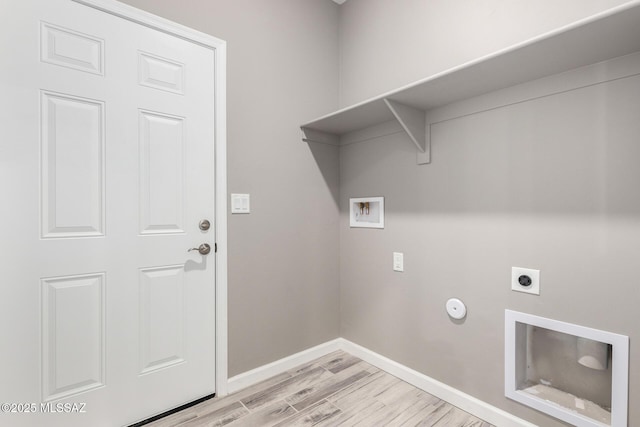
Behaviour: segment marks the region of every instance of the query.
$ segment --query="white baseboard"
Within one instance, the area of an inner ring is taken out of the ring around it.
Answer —
[[[491,424],[501,427],[537,427],[537,426],[463,392],[425,375],[370,350],[340,337],[341,349],[348,353],[361,359],[408,383],[437,397]]]
[[[342,349],[341,344],[341,339],[335,339],[284,358],[235,376],[228,379],[227,392],[230,394],[282,373],[286,371],[335,351]]]
[[[443,383],[343,338],[333,340],[233,377],[228,380],[228,392],[233,393],[247,387],[337,350],[342,350],[359,358],[418,388],[427,392],[483,420],[500,427],[537,427],[537,426]]]

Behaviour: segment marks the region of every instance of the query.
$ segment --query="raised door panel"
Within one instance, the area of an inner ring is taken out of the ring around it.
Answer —
[[[102,39],[48,23],[41,22],[41,60],[44,62],[74,69],[100,75],[104,75],[104,42]]]
[[[185,79],[184,64],[149,53],[145,52],[139,52],[139,83],[144,86],[167,91],[179,94],[184,94]]]
[[[43,91],[41,95],[41,159],[42,165],[41,178],[42,238],[75,237],[92,237],[104,235],[105,225],[104,198],[104,102],[74,96]]]
[[[184,186],[184,118],[150,111],[140,110],[139,124],[140,128],[140,233],[145,234],[165,234],[184,233],[184,220],[185,212],[184,199],[185,195]]]
[[[146,374],[184,362],[184,330],[185,324],[184,319],[185,313],[184,306],[185,302],[183,294],[184,282],[184,265],[146,268],[140,270],[140,338],[141,374]]]
[[[104,338],[105,324],[104,311],[105,273],[92,274],[41,279],[42,293],[42,364],[43,370],[42,391],[43,401],[50,401],[104,386],[105,373],[105,345]]]

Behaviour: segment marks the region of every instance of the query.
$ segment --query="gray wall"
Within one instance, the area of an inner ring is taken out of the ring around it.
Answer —
[[[640,424],[640,408],[632,403],[640,399],[640,376],[634,343],[640,336],[640,325],[635,318],[638,289],[635,283],[640,249],[640,177],[638,136],[640,132],[640,77],[636,77],[441,122],[432,127],[432,164],[417,167],[415,148],[403,133],[341,148],[341,277],[342,336],[489,403],[543,426],[561,425],[504,397],[504,312],[506,308],[627,335],[631,337],[630,425]],[[348,228],[348,197],[385,196],[385,230]],[[510,291],[511,266],[541,269],[541,296],[536,296]],[[445,301],[454,296],[466,302],[469,314],[463,323],[450,321],[445,311]],[[392,253],[396,250],[405,254],[405,273],[392,272]]]
[[[634,338],[640,336],[640,327],[632,315],[638,295],[633,279],[640,254],[640,196],[637,190],[640,170],[635,164],[639,156],[640,81],[637,77],[449,120],[432,126],[432,165],[416,166],[414,147],[402,133],[340,148],[341,247],[341,296],[342,336],[531,422],[550,427],[565,424],[504,398],[504,309],[512,309],[631,336],[630,425],[640,424],[640,408],[632,403],[640,399],[640,369],[634,358]],[[342,6],[340,18],[341,74],[341,106],[355,103],[624,2],[620,1],[492,1],[350,0]],[[382,230],[349,229],[348,197],[386,196],[386,228]],[[510,291],[511,266],[541,269],[542,292],[538,297]],[[450,321],[443,306],[448,298],[459,297],[468,305],[468,317],[463,323]],[[393,251],[405,254],[405,273],[392,272]]]
[[[341,81],[340,102],[342,106],[350,105],[497,51],[625,2],[625,0],[394,0],[349,0],[340,7],[340,77]]]
[[[228,41],[228,193],[250,193],[252,214],[246,215],[229,215],[229,281],[229,377],[241,373],[335,338],[339,337],[338,218],[338,150],[331,146],[309,146],[302,142],[298,124],[337,108],[338,98],[338,6],[327,0],[192,0],[186,1],[158,0],[124,0],[129,4]]]
[[[511,413],[545,427],[565,425],[504,397],[504,312],[505,308],[631,336],[630,425],[640,424],[640,408],[632,403],[640,399],[640,377],[634,343],[640,335],[640,325],[635,319],[638,290],[634,282],[640,253],[640,175],[639,160],[640,67],[636,56],[635,76],[549,95],[547,81],[529,85],[530,93],[542,93],[531,100],[502,106],[489,104],[478,112],[459,114],[471,104],[467,101],[429,114],[442,119],[431,126],[432,164],[417,167],[415,147],[402,132],[340,148],[342,336]],[[349,228],[348,212],[349,197],[385,196],[385,230]],[[541,269],[541,295],[536,296],[510,291],[511,266]],[[469,313],[463,322],[451,321],[445,311],[445,301],[454,296],[466,302]],[[392,272],[393,251],[405,253],[405,273]],[[613,62],[598,67],[601,71],[615,68]],[[482,105],[490,97],[481,97],[473,105]],[[506,90],[500,100],[516,92]]]

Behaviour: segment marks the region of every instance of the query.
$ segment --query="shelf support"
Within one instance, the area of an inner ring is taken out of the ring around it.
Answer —
[[[306,142],[313,142],[336,146],[339,146],[340,144],[339,136],[330,133],[317,130],[302,126],[301,129],[304,135],[305,136],[301,139]]]
[[[416,146],[418,151],[417,156],[417,164],[426,164],[430,163],[430,142],[426,130],[426,115],[425,111],[385,98],[384,102],[412,141]]]

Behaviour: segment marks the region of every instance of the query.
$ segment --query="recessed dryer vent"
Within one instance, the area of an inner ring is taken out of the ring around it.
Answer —
[[[627,427],[629,341],[627,336],[612,333],[513,311],[505,310],[505,396],[574,425],[582,427]]]

